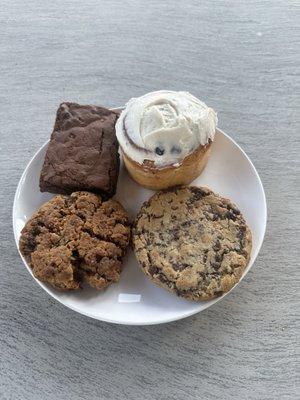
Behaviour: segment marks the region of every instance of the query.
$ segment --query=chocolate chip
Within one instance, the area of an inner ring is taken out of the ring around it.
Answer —
[[[219,263],[222,261],[222,256],[220,254],[216,254],[215,259],[216,262]]]
[[[39,227],[37,226],[35,226],[32,230],[32,235],[35,236],[36,236],[41,233],[41,231]]]
[[[241,241],[244,239],[244,231],[240,228],[238,233],[237,234],[238,239]]]
[[[212,219],[212,221],[215,221],[219,219],[219,215],[215,213],[214,212]]]
[[[219,269],[221,264],[219,263],[221,262],[214,262],[210,264],[212,265],[212,267],[216,270],[218,270]]]
[[[159,280],[163,283],[166,283],[169,287],[170,285],[170,283],[163,274],[159,274],[158,276]]]
[[[86,221],[86,217],[84,213],[80,211],[77,212],[78,217],[79,217],[84,221]]]
[[[176,263],[172,264],[173,269],[176,271],[181,271],[187,268],[191,267],[191,265],[185,263],[179,264],[177,263],[175,264]]]
[[[28,250],[30,252],[34,251],[34,250],[36,246],[36,241],[34,236],[29,236],[28,240],[26,244],[27,245],[27,249],[25,250]]]
[[[178,230],[175,230],[173,233],[173,239],[177,241],[178,241],[180,237],[179,234]]]
[[[155,149],[155,153],[160,156],[162,156],[164,154],[165,150],[160,147],[156,147]]]
[[[159,273],[159,269],[155,266],[151,265],[150,266],[148,270],[149,274],[153,276],[154,275]]]
[[[221,218],[221,216],[220,215],[216,213],[212,213],[207,211],[204,211],[203,213],[206,218],[207,219],[211,221],[215,221]]]
[[[71,116],[70,112],[66,111],[64,113],[63,111],[62,117],[65,119],[69,119]]]
[[[72,257],[77,258],[79,258],[79,254],[78,249],[73,249],[72,252]]]
[[[183,227],[187,227],[191,226],[192,222],[193,221],[188,220],[184,222],[180,225]]]
[[[236,208],[230,205],[227,205],[227,209],[232,212],[236,215],[239,215],[240,213],[240,211]]]
[[[226,213],[226,217],[231,220],[236,221],[236,216],[233,212],[229,211]]]
[[[180,236],[180,233],[178,225],[177,227],[176,225],[173,229],[169,230],[169,233],[174,240],[179,240]]]
[[[196,187],[191,187],[191,190],[193,194],[193,198],[191,199],[193,203],[194,202],[197,201],[203,198],[203,197],[208,195],[208,193],[206,193],[203,189]]]
[[[213,250],[215,251],[219,251],[221,248],[220,240],[218,238],[215,244],[214,243]]]
[[[223,291],[216,291],[215,294],[217,296],[221,296],[223,293]]]

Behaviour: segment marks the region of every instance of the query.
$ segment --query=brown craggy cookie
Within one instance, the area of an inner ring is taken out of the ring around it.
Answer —
[[[201,187],[178,187],[170,190],[158,192],[143,205],[133,228],[133,244],[136,256],[145,274],[157,284],[183,297],[193,300],[203,300],[210,299],[230,290],[239,280],[249,261],[252,244],[251,233],[241,213],[230,201],[215,194],[209,189]]]
[[[83,281],[98,289],[102,289],[114,282],[118,281],[122,266],[122,260],[130,239],[130,228],[128,216],[125,210],[117,201],[111,200],[103,202],[100,196],[87,192],[75,192],[68,196],[58,195],[40,207],[23,228],[19,244],[20,250],[32,269],[34,276],[38,279],[60,289],[78,289]]]

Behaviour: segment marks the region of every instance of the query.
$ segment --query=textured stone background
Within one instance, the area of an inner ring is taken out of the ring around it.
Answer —
[[[104,0],[100,1],[20,1],[0,2],[0,212],[1,220],[0,243],[1,270],[0,289],[0,398],[16,400],[109,399],[177,399],[299,399],[299,290],[300,130],[299,28],[300,10],[298,1],[275,0],[213,1]],[[11,217],[13,196],[21,173],[33,154],[50,135],[57,105],[64,100],[120,106],[130,97],[161,88],[189,90],[219,111],[220,127],[230,134],[247,152],[259,171],[266,191],[269,215],[265,242],[255,265],[240,286],[221,302],[197,316],[175,323],[160,326],[140,327],[114,326],[89,319],[70,311],[50,298],[32,279],[22,264],[13,240]]]

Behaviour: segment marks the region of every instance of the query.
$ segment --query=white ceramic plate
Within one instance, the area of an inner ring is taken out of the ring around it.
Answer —
[[[154,284],[143,274],[138,265],[132,250],[129,250],[124,261],[124,267],[119,283],[111,286],[106,290],[101,292],[88,288],[81,291],[71,292],[60,292],[45,284],[35,280],[47,293],[66,306],[77,312],[96,319],[109,322],[132,325],[143,325],[163,323],[181,319],[199,312],[211,306],[225,296],[210,301],[196,302],[189,301],[179,298]],[[236,203],[244,215],[252,231],[253,239],[253,247],[250,262],[244,274],[248,272],[257,256],[263,241],[266,225],[266,202],[263,187],[259,176],[250,160],[240,147],[227,135],[219,130],[216,135],[207,167],[201,175],[193,184],[207,186],[216,192]],[[18,245],[21,230],[26,222],[37,208],[52,197],[52,194],[39,193],[39,177],[47,145],[46,142],[33,157],[27,166],[19,182],[15,196],[13,208],[13,224],[15,240]],[[134,182],[128,175],[125,169],[121,164],[116,199],[120,201],[132,216],[136,215],[143,202],[151,196],[152,192],[144,189]],[[22,257],[24,263],[32,276],[31,270]]]

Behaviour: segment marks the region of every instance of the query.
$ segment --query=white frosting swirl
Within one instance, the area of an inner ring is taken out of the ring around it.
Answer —
[[[166,91],[162,90],[160,91],[152,92],[138,98],[133,98],[127,103],[118,120],[116,126],[116,134],[120,145],[125,154],[138,163],[143,164],[144,160],[148,160],[153,161],[155,166],[162,167],[179,163],[188,155],[201,145],[203,146],[214,139],[215,132],[217,121],[217,116],[213,109],[208,107],[205,103],[201,101],[187,92]]]

